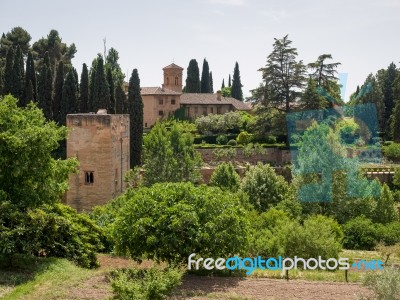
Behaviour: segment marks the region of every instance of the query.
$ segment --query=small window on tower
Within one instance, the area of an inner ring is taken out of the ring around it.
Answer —
[[[159,105],[163,105],[163,99],[159,99]]]
[[[174,105],[175,105],[175,99],[171,99],[171,104]]]
[[[179,81],[178,77],[175,77],[175,85],[179,85]]]
[[[94,182],[94,175],[93,173],[95,172],[91,171],[86,171],[85,174],[85,184],[93,184]]]
[[[164,115],[164,111],[160,110],[159,112],[159,116],[163,116]]]

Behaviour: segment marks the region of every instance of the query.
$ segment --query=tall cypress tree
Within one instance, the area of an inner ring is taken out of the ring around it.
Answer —
[[[132,168],[141,164],[142,147],[143,139],[143,103],[140,91],[140,81],[137,69],[134,69],[131,76],[129,82],[128,97],[130,120],[130,164]]]
[[[229,73],[228,83],[228,87],[231,87],[231,76]]]
[[[52,80],[52,73],[50,63],[50,59],[48,53],[46,52],[42,66],[39,75],[38,81],[37,96],[38,106],[42,109],[44,114],[47,119],[53,119],[53,102],[52,93],[53,89]]]
[[[236,62],[234,70],[233,79],[231,90],[231,96],[236,99],[242,101],[243,101],[243,97],[242,86],[240,76],[239,66],[237,62]]]
[[[189,65],[187,69],[187,76],[186,80],[185,93],[200,93],[200,85],[199,70],[197,61],[195,59],[191,59],[189,63]]]
[[[400,72],[399,72],[393,84],[393,90],[395,106],[391,117],[392,121],[392,125],[393,141],[397,143],[400,143]]]
[[[20,47],[18,46],[17,46],[15,54],[13,68],[13,73],[12,93],[17,99],[18,97],[20,105],[24,104],[22,103],[24,102],[20,100],[23,98],[24,84],[24,66],[23,55]]]
[[[93,88],[93,103],[92,103],[94,111],[96,111],[99,109],[109,109],[110,105],[110,94],[105,72],[104,67],[104,62],[102,56],[98,56],[97,60],[96,69],[95,80]]]
[[[386,71],[385,72],[383,86],[382,85],[382,90],[384,97],[385,110],[384,119],[386,121],[385,127],[385,131],[387,138],[390,132],[389,129],[390,129],[389,124],[389,119],[395,105],[394,99],[393,88],[393,84],[396,78],[398,72],[395,64],[392,62],[388,67]]]
[[[224,79],[223,79],[221,87],[221,90],[225,88],[225,86]]]
[[[67,114],[77,113],[77,104],[78,100],[76,89],[76,81],[74,73],[75,72],[71,69],[67,74],[65,80],[65,81],[62,87],[62,97],[60,111],[60,124],[65,125],[66,123],[66,118]]]
[[[89,112],[88,108],[89,94],[89,78],[87,65],[84,63],[82,68],[80,85],[79,108],[79,112],[84,113],[85,113]]]
[[[10,47],[8,51],[7,52],[5,68],[4,73],[4,82],[3,93],[6,95],[13,92],[13,78],[14,77],[13,73],[14,57],[15,55],[13,47]]]
[[[37,86],[36,79],[36,75],[34,63],[33,58],[31,51],[29,51],[28,54],[26,64],[25,79],[24,94],[23,101],[22,105],[25,106],[28,102],[32,101],[36,101]]]
[[[63,104],[62,103],[63,99],[62,97],[64,81],[64,65],[63,61],[60,61],[57,68],[57,72],[55,80],[54,92],[53,111],[53,119],[60,124],[65,124],[65,119],[64,121],[65,116],[62,112],[61,108]]]
[[[210,93],[214,93],[213,86],[213,80],[212,73],[211,71],[209,76],[210,86]]]
[[[208,63],[206,59],[204,59],[203,62],[202,70],[201,83],[201,93],[210,93],[210,82],[209,71],[209,67]]]
[[[92,65],[90,70],[89,79],[89,92],[88,111],[91,112],[95,112],[94,103],[95,90],[96,76],[97,62],[97,58],[92,61]]]
[[[125,103],[127,102],[125,93],[122,86],[121,85],[117,85],[115,93],[116,101],[116,113],[118,114],[122,114],[126,113],[125,106],[126,106]]]
[[[109,88],[110,98],[109,102],[109,106],[107,109],[111,115],[116,113],[115,101],[116,103],[115,96],[115,88],[114,81],[111,68],[107,68],[107,80]]]

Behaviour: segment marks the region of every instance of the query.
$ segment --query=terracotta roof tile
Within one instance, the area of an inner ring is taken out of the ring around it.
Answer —
[[[217,94],[194,93],[183,93],[180,98],[180,103],[183,104],[204,104],[215,105],[230,104],[238,110],[252,110],[252,108],[251,104],[240,101],[231,97],[225,97],[221,96],[221,100],[217,100]]]

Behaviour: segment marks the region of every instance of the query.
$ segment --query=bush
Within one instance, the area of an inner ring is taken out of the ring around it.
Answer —
[[[400,158],[400,143],[391,143],[390,145],[386,146],[383,147],[383,151],[385,155],[386,156],[390,158]]]
[[[344,236],[343,244],[346,249],[365,250],[373,250],[377,244],[378,236],[377,230],[372,221],[364,216],[363,215],[350,220],[343,226]]]
[[[255,144],[250,143],[246,145],[243,148],[242,152],[245,157],[251,157],[255,155],[265,155],[266,151],[261,145],[257,143]]]
[[[225,159],[232,160],[236,157],[237,153],[237,150],[234,148],[221,148],[219,149],[215,149],[213,150],[213,154],[216,159],[216,160],[220,160]]]
[[[223,190],[228,190],[234,192],[235,192],[239,189],[240,185],[240,177],[235,170],[234,167],[231,162],[227,163],[221,163],[214,171],[211,177],[210,181],[210,185],[219,187]]]
[[[394,171],[393,184],[397,189],[400,189],[400,167],[396,167]]]
[[[181,283],[182,272],[176,269],[168,269],[160,270],[153,268],[147,270],[137,269],[120,269],[112,271],[109,277],[114,294],[115,294],[114,299],[127,300],[137,299],[144,300],[160,300],[165,299],[166,296],[170,295],[173,289]]]
[[[363,284],[374,293],[374,295],[366,298],[362,297],[359,299],[372,300],[396,300],[400,299],[400,270],[393,268],[386,268],[381,272],[368,272],[365,277]]]
[[[277,141],[276,137],[272,135],[268,135],[265,139],[265,143],[270,144],[275,144]]]
[[[243,124],[243,120],[241,112],[229,112],[224,114],[210,114],[206,116],[202,116],[196,119],[195,123],[199,132],[206,133],[210,132],[217,133],[225,133],[229,131],[232,132],[238,132],[240,128],[242,128]]]
[[[248,133],[249,132],[243,131],[238,135],[237,139],[237,143],[240,144],[245,145],[251,142],[253,135]]]
[[[246,217],[246,211],[241,204],[241,200],[238,195],[224,191],[218,188],[203,186],[195,186],[190,183],[169,183],[165,184],[155,184],[148,188],[140,188],[130,195],[126,195],[126,201],[119,214],[114,224],[112,233],[115,241],[115,249],[118,254],[127,255],[138,261],[145,258],[174,263],[185,263],[189,254],[195,253],[204,257],[225,257],[241,253],[247,244],[248,234],[248,221]]]
[[[237,146],[237,144],[236,140],[231,139],[231,140],[228,141],[227,145],[233,146]]]
[[[226,135],[222,134],[223,135],[219,135],[216,139],[217,144],[222,145],[226,145],[228,141],[228,139]]]
[[[250,203],[254,206],[257,211],[263,212],[272,206],[277,204],[281,201],[288,197],[289,185],[282,176],[276,174],[273,168],[269,164],[264,165],[259,162],[256,166],[252,166],[246,173],[242,181],[241,189],[249,196]]]
[[[98,266],[96,254],[102,247],[101,241],[104,237],[103,231],[90,220],[86,215],[77,213],[73,208],[60,204],[33,209],[29,209],[25,212],[17,211],[14,206],[7,202],[2,202],[0,205],[1,216],[0,214],[0,251],[3,255],[24,254],[29,254],[37,256],[57,257],[66,258],[83,267],[90,268]]]

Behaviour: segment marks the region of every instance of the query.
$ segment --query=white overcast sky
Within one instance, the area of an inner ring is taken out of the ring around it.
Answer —
[[[399,66],[400,56],[400,0],[338,0],[334,1],[312,0],[198,0],[130,1],[126,0],[100,1],[71,0],[67,1],[43,0],[0,0],[0,32],[7,32],[15,26],[22,26],[32,35],[32,43],[53,29],[57,29],[65,43],[75,43],[78,51],[73,62],[79,73],[84,62],[90,65],[97,53],[103,52],[103,38],[107,39],[107,48],[115,47],[120,52],[120,63],[124,72],[138,68],[142,86],[157,86],[162,84],[162,68],[173,61],[184,68],[184,78],[190,58],[197,59],[201,71],[203,57],[208,60],[214,79],[214,91],[219,88],[224,77],[227,83],[228,74],[233,72],[235,61],[239,62],[244,95],[249,96],[249,90],[258,86],[261,81],[261,74],[256,70],[265,65],[267,55],[271,52],[274,37],[280,38],[287,34],[299,51],[299,58],[308,63],[315,60],[320,54],[329,53],[333,55],[334,60],[342,63],[338,70],[342,73],[348,73],[346,97],[355,90],[357,84],[362,84],[367,75],[387,66],[393,61]]]

